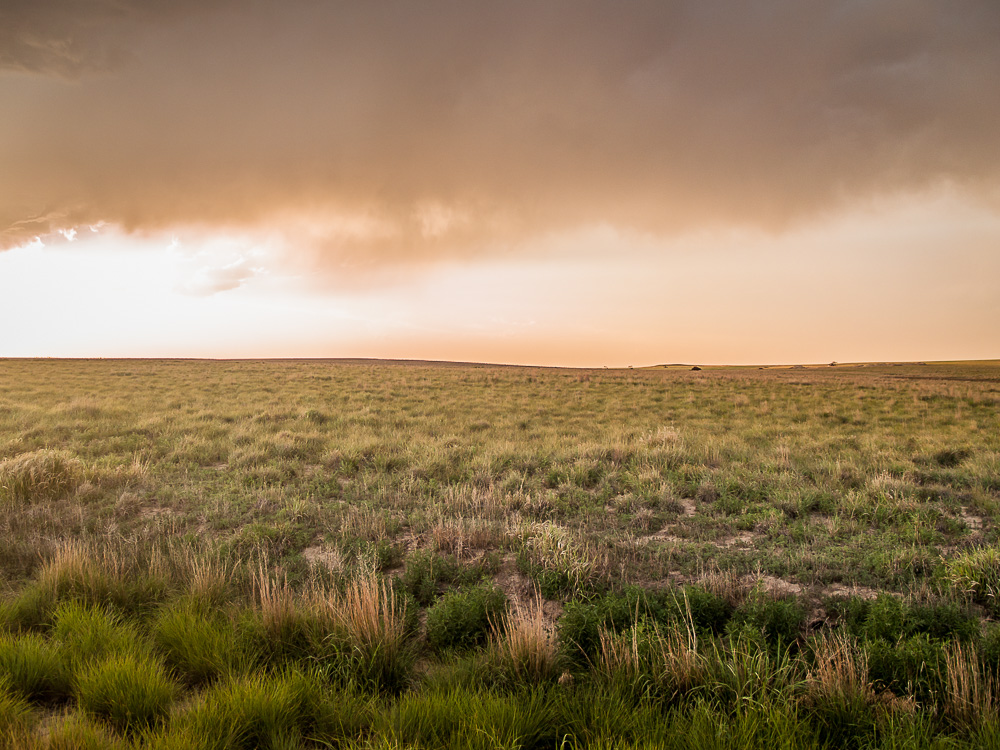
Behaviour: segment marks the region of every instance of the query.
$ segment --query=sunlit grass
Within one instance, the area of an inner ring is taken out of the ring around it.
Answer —
[[[615,747],[984,747],[996,742],[1000,632],[986,620],[996,615],[1000,450],[1000,367],[995,363],[797,370],[601,371],[315,362],[2,361],[0,367],[0,638],[0,747]]]

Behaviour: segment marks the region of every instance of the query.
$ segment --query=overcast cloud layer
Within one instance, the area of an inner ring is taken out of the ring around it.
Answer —
[[[984,0],[807,0],[628,2],[317,2],[161,2],[130,0],[4,1],[0,21],[0,248],[14,247],[62,229],[106,222],[139,232],[189,228],[262,232],[291,248],[295,259],[315,267],[376,266],[512,252],[528,238],[600,224],[656,235],[739,224],[774,231],[880,197],[922,193],[946,185],[972,200],[996,204],[1000,189],[1000,95],[1000,3]]]

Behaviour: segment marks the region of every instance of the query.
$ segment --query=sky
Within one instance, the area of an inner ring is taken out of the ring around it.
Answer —
[[[377,1],[291,0],[4,0],[0,7],[0,356],[289,357],[379,357],[583,366],[971,359],[1000,358],[1000,5],[986,0],[639,0]]]

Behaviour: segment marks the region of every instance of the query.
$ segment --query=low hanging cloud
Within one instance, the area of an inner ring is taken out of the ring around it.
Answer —
[[[363,269],[510,252],[527,239],[598,224],[662,235],[710,227],[747,226],[775,231],[887,195],[917,194],[946,185],[971,199],[996,202],[1000,189],[1000,97],[990,95],[1000,77],[1000,3],[935,0],[579,1],[486,3],[445,1],[344,3],[314,0],[157,3],[120,0],[5,2],[0,30],[0,247],[13,247],[61,229],[106,222],[133,232],[175,231],[260,232],[279,238],[293,260],[318,269]]]

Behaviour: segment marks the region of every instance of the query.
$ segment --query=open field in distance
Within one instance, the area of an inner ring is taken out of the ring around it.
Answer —
[[[830,367],[589,370],[359,361],[0,360],[0,565],[6,588],[0,615],[0,732],[10,746],[71,747],[85,735],[98,747],[687,747],[737,747],[997,745],[1000,593],[1000,361]],[[122,709],[113,691],[147,695],[144,706]],[[138,674],[157,685],[121,688]]]

